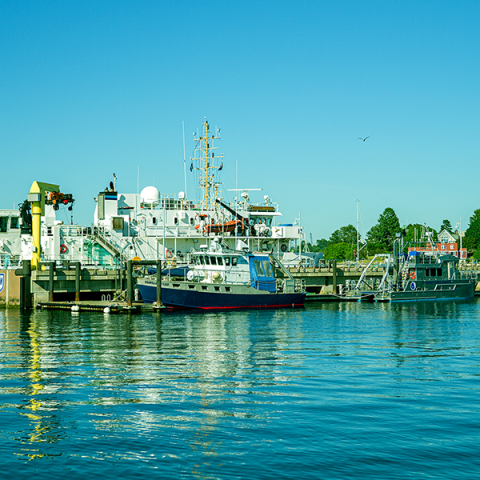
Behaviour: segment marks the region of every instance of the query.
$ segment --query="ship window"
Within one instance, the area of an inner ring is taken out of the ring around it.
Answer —
[[[19,227],[19,217],[11,217],[11,220],[10,229],[18,229]]]
[[[232,257],[232,266],[236,266],[238,261],[238,257]]]
[[[262,263],[262,261],[260,260],[254,259],[254,263],[256,271],[259,276],[264,276],[265,274],[263,270]]]
[[[225,264],[226,266],[230,266],[230,257],[225,257]]]
[[[8,222],[8,217],[0,217],[0,232],[3,233],[7,232]]]
[[[231,291],[231,287],[225,287],[225,289],[228,293],[229,292]]]
[[[217,264],[216,257],[212,257],[214,256],[210,257],[211,265],[215,265]]]
[[[217,259],[218,265],[223,265],[223,259],[221,257],[217,257],[219,258]]]
[[[178,219],[176,216],[174,219],[174,224],[177,225],[178,223]]]
[[[199,257],[199,261],[202,266],[205,262],[204,259],[204,258],[203,256],[199,256],[198,259]]]
[[[210,265],[210,259],[207,255],[205,258],[205,265]]]
[[[272,223],[272,218],[267,218],[266,223],[267,226],[270,227]]]
[[[202,290],[206,290],[209,288],[206,286],[202,285]]]
[[[214,287],[215,291],[220,291],[220,287],[218,286],[216,286]]]
[[[194,217],[190,218],[190,225],[194,225],[194,218],[192,218]]]
[[[152,223],[154,226],[157,222],[157,220],[154,216],[152,219]]]
[[[263,266],[265,271],[266,276],[273,277],[273,275],[270,263],[268,260],[264,260],[263,262]]]
[[[436,269],[437,271],[437,276],[442,276],[442,268],[438,268]]]
[[[190,290],[191,289],[194,289],[195,285],[189,285]]]

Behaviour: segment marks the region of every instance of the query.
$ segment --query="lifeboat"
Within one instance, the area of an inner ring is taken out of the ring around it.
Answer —
[[[215,223],[209,224],[204,227],[204,233],[229,233],[234,231],[237,226],[243,227],[243,222],[237,219],[233,220],[223,223]],[[200,228],[200,225],[196,225],[195,228],[198,229]]]

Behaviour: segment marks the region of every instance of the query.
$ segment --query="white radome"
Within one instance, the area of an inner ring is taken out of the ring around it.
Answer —
[[[156,187],[152,186],[148,186],[143,189],[140,194],[142,203],[150,205],[155,205],[159,203],[160,201],[160,193],[158,189]]]

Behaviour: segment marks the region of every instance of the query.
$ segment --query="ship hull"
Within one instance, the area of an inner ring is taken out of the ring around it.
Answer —
[[[412,290],[387,292],[386,294],[377,294],[374,299],[378,302],[405,302],[428,301],[468,300],[474,297],[475,283],[473,282],[461,283],[450,283],[446,282],[442,284],[437,284],[435,289],[430,288]]]
[[[161,301],[163,305],[172,308],[192,308],[208,310],[253,308],[273,308],[300,307],[304,305],[305,293],[270,293],[242,285],[205,285],[187,282],[180,282],[166,286],[162,286]],[[156,303],[156,284],[138,283],[137,287],[145,303]],[[205,286],[208,290],[201,290]]]

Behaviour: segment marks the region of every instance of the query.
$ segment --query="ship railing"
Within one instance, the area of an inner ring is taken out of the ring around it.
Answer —
[[[17,268],[21,267],[21,263],[22,261],[21,256],[17,255],[13,255],[8,253],[0,253],[0,269],[8,269]]]
[[[125,252],[127,245],[122,236],[121,236],[102,226],[95,226],[90,229],[91,233],[89,234],[94,237],[97,236],[103,239],[103,241],[107,243],[117,251],[119,256],[122,261],[128,260],[128,256]]]
[[[295,279],[295,284],[294,289],[295,287],[295,293],[304,293],[306,290],[306,280],[304,279]]]
[[[478,276],[477,272],[473,271],[460,271],[460,270],[454,272],[451,278],[454,280],[477,280]]]

